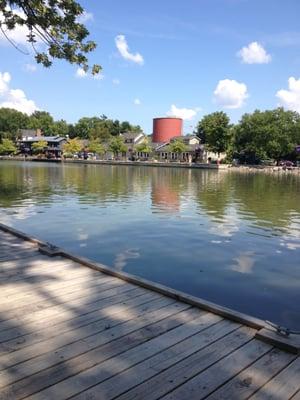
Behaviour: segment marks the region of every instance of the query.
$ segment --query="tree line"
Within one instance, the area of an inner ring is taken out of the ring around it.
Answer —
[[[227,161],[238,160],[242,163],[255,164],[266,161],[293,160],[299,159],[299,154],[296,147],[300,145],[300,114],[296,112],[284,110],[283,108],[275,108],[277,109],[262,111],[256,110],[252,113],[247,113],[243,115],[237,124],[232,124],[227,114],[223,112],[217,112],[204,116],[198,124],[195,132],[206,146],[208,150],[218,153],[226,153]]]
[[[65,120],[54,120],[50,113],[45,111],[36,111],[30,116],[14,109],[4,108],[0,108],[0,140],[5,139],[9,139],[15,141],[20,137],[20,129],[41,129],[44,136],[67,136],[71,138],[88,139],[92,140],[95,139],[105,140],[125,132],[142,132],[141,126],[131,124],[127,121],[113,120],[104,115],[97,117],[85,117],[81,118],[74,124],[67,123]]]
[[[296,149],[300,144],[300,114],[293,111],[287,111],[282,108],[263,111],[256,110],[252,113],[247,113],[242,116],[238,123],[233,124],[226,113],[221,111],[206,115],[200,120],[194,133],[200,138],[206,149],[219,154],[226,153],[226,160],[230,162],[235,159],[243,163],[254,164],[266,161],[293,160],[299,159],[299,153]],[[71,141],[66,152],[72,152],[80,146],[76,140],[89,139],[89,151],[100,154],[108,147],[102,144],[109,143],[113,153],[125,151],[124,145],[118,136],[124,132],[142,132],[140,125],[133,125],[126,121],[112,120],[103,115],[99,117],[83,117],[74,124],[69,124],[64,120],[55,121],[49,113],[44,111],[36,111],[30,116],[12,109],[0,108],[0,153],[7,152],[13,153],[12,146],[19,136],[20,129],[42,129],[44,136],[68,136]],[[178,140],[170,144],[174,152],[185,152],[185,145]],[[152,148],[146,139],[145,142],[137,146],[136,151],[151,153]]]

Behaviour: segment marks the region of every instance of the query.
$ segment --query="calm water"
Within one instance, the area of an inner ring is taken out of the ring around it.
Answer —
[[[300,329],[300,178],[295,176],[276,176],[225,172],[152,168],[146,167],[128,167],[85,165],[59,165],[43,163],[2,162],[0,164],[0,221],[30,234],[120,270],[126,271],[238,310],[294,328]]]

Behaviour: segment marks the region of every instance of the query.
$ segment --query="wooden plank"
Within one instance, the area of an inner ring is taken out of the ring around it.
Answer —
[[[300,390],[290,399],[293,400],[300,400]]]
[[[170,354],[166,353],[166,361],[159,362],[161,355],[156,356],[156,358],[150,359],[130,369],[108,381],[104,382],[103,386],[96,387],[78,396],[78,399],[90,394],[95,393],[96,389],[99,397],[103,396],[107,400],[111,398],[111,393],[117,396],[118,400],[130,400],[137,399],[150,400],[160,398],[200,373],[204,370],[249,341],[253,337],[254,333],[253,329],[248,327],[242,327],[231,332],[224,331],[224,335],[216,329],[220,325],[230,321],[223,321],[203,332],[208,336],[202,335],[198,338],[199,342],[199,349],[188,357],[184,357],[187,352],[183,351],[183,356],[181,361],[174,363],[169,367]],[[134,387],[134,384],[138,385],[126,392],[130,386]],[[231,323],[233,328],[237,326],[233,323]],[[183,346],[184,342],[176,346]],[[116,395],[116,390],[115,386],[119,391]],[[227,324],[227,329],[231,326]],[[153,378],[149,379],[152,374]],[[171,350],[173,355],[173,347]]]
[[[0,262],[8,261],[13,260],[22,259],[22,260],[26,258],[36,256],[38,253],[39,252],[35,249],[25,249],[21,251],[12,251],[1,252],[0,258]]]
[[[0,323],[14,319],[22,319],[25,314],[27,319],[32,317],[36,319],[36,315],[44,317],[46,313],[54,311],[61,311],[61,308],[66,307],[70,307],[75,304],[87,304],[102,298],[110,297],[119,293],[119,290],[133,289],[136,287],[127,285],[120,281],[116,280],[111,282],[104,282],[98,286],[99,290],[83,290],[80,292],[73,292],[65,295],[64,299],[52,301],[47,300],[28,305],[27,304],[10,310],[9,308],[1,307],[1,314],[2,312]]]
[[[26,313],[32,313],[36,311],[40,311],[51,307],[66,303],[74,299],[96,296],[99,293],[112,288],[123,285],[121,281],[114,278],[106,278],[96,279],[89,281],[87,285],[82,284],[79,286],[72,286],[64,291],[60,291],[59,293],[46,291],[39,291],[38,296],[34,293],[29,297],[22,298],[13,302],[1,302],[0,307],[0,311],[4,314],[4,318],[0,319],[1,320],[18,317]]]
[[[19,260],[8,261],[1,263],[0,262],[1,274],[0,276],[2,281],[9,278],[27,272],[42,272],[59,271],[64,269],[67,272],[74,272],[78,270],[88,270],[81,265],[63,258],[55,258],[49,259],[49,257],[34,256],[30,258]]]
[[[34,268],[39,270],[43,270],[49,268],[53,268],[57,266],[64,265],[73,269],[85,269],[81,264],[65,258],[63,257],[55,257],[51,258],[38,253],[34,257],[23,260],[16,260],[1,262],[0,267],[2,272],[10,272],[22,270],[30,268]]]
[[[131,284],[124,284],[114,289],[111,289],[100,294],[99,294],[97,299],[87,298],[84,302],[82,299],[74,300],[68,303],[64,309],[61,305],[52,307],[49,309],[35,312],[31,314],[22,316],[22,317],[6,321],[0,322],[1,331],[17,327],[25,329],[25,325],[29,323],[36,323],[38,326],[44,323],[49,323],[50,318],[56,320],[59,315],[62,314],[70,319],[75,315],[88,313],[90,306],[94,304],[99,308],[104,307],[117,301],[123,299],[145,293],[145,290],[141,288],[137,288],[133,286],[128,286]],[[116,296],[121,296],[121,298]]]
[[[91,277],[96,275],[91,274],[84,270],[85,269],[72,272],[73,271],[68,272],[61,267],[61,271],[52,271],[51,269],[40,272],[34,273],[29,272],[23,275],[25,276],[19,275],[8,279],[1,284],[1,295],[3,296],[12,294],[16,293],[16,289],[21,289],[27,290],[29,286],[36,285],[35,287],[43,286],[46,284],[53,283],[55,280],[58,284],[60,280],[61,281],[71,281],[77,277],[84,277],[82,276]]]
[[[197,399],[198,400],[203,399],[206,397],[251,364],[268,352],[271,348],[271,346],[265,343],[256,340],[252,340],[218,362],[176,389],[165,396],[161,398],[165,400],[185,399],[193,400]]]
[[[210,313],[203,314],[195,319],[196,314],[192,315],[191,312],[195,313],[195,309],[193,310],[184,312],[185,317],[182,322],[189,318],[189,320],[181,325],[163,334],[133,348],[101,363],[78,374],[62,381],[57,384],[52,386],[45,390],[35,394],[31,399],[54,399],[58,400],[68,398],[92,387],[142,361],[161,352],[166,349],[197,333],[220,320],[221,318]],[[72,359],[72,364],[68,364],[69,368],[73,369],[73,363],[74,359]],[[178,317],[174,320],[179,323]]]
[[[4,353],[18,350],[30,345],[44,341],[56,336],[58,331],[61,334],[72,331],[79,328],[86,329],[86,325],[103,323],[106,329],[107,329],[124,322],[124,316],[128,315],[128,320],[139,317],[145,312],[149,311],[150,307],[163,306],[174,303],[174,300],[166,297],[162,297],[155,293],[150,292],[136,297],[123,303],[110,306],[105,308],[105,314],[102,309],[91,312],[82,316],[76,317],[70,320],[59,322],[59,323],[21,336],[15,339],[8,340],[2,343],[0,350]]]
[[[5,279],[6,274],[13,274],[17,275],[25,270],[46,271],[50,269],[57,270],[57,266],[58,267],[64,266],[66,270],[79,270],[85,268],[79,264],[61,257],[55,258],[51,258],[38,255],[24,260],[20,260],[6,261],[0,263],[0,274],[1,280]]]
[[[124,398],[127,398],[128,392],[131,388],[136,387],[131,392],[128,398],[142,399],[149,398],[158,398],[171,389],[167,389],[169,385],[173,386],[176,376],[185,381],[185,372],[182,368],[183,364],[204,350],[206,355],[204,358],[208,366],[212,361],[211,352],[217,360],[221,357],[217,352],[205,350],[212,347],[209,345],[215,342],[219,343],[221,338],[238,329],[239,325],[230,321],[221,320],[216,324],[209,327],[205,330],[200,332],[165,350],[154,356],[147,359],[91,388],[75,397],[76,399],[91,398],[96,397],[108,400],[118,397],[123,393],[127,392]],[[247,333],[235,335],[237,339],[231,338],[233,350],[248,341],[251,328],[247,328]],[[191,366],[187,368],[188,374],[195,363],[191,363]],[[229,351],[230,347],[225,350],[227,355]],[[145,380],[148,384],[141,385]],[[226,345],[228,348],[228,339]]]
[[[86,277],[81,277],[77,280],[66,282],[64,286],[58,288],[54,285],[47,289],[43,287],[39,290],[32,288],[31,292],[21,293],[18,297],[17,295],[11,296],[1,296],[1,307],[9,307],[10,310],[20,307],[20,304],[26,304],[28,306],[32,303],[48,300],[55,301],[55,299],[63,299],[65,295],[83,290],[94,289],[98,286],[105,283],[118,281],[116,278],[103,275],[98,277],[97,276],[88,278]]]
[[[32,286],[34,285],[35,290],[38,291],[40,288],[49,290],[55,288],[59,289],[73,284],[76,280],[85,278],[87,280],[95,278],[106,277],[108,276],[100,273],[92,274],[87,273],[83,270],[75,273],[67,273],[64,271],[52,273],[50,270],[49,273],[32,275],[27,279],[21,280],[17,282],[10,282],[9,285],[1,287],[1,298],[7,298],[11,296],[15,296],[18,294],[27,294],[32,292]]]
[[[19,289],[19,294],[18,292],[6,294],[1,295],[1,302],[3,299],[3,305],[11,301],[15,298],[17,303],[23,299],[26,304],[26,297],[29,296],[33,297],[34,296],[38,297],[49,295],[49,297],[54,296],[57,292],[58,296],[64,289],[70,291],[77,288],[81,285],[84,287],[90,284],[94,281],[98,282],[102,280],[108,282],[107,278],[112,280],[108,281],[114,282],[115,278],[103,275],[98,277],[88,277],[84,275],[75,276],[73,280],[71,279],[60,278],[56,276],[52,276],[49,284],[48,281],[48,277],[46,283],[36,284],[32,283],[28,283],[25,288],[21,285],[15,285],[15,290]],[[123,285],[127,282],[122,281]]]
[[[16,400],[33,394],[49,386],[62,381],[71,376],[77,374],[90,368],[115,356],[121,355],[125,351],[131,349],[169,331],[182,324],[182,320],[187,320],[186,310],[191,306],[177,303],[159,310],[145,314],[143,318],[144,324],[137,330],[128,335],[117,337],[113,340],[111,338],[100,346],[69,360],[65,362],[56,363],[52,368],[45,369],[27,378],[18,381],[14,384],[9,386],[1,391],[3,398]],[[189,314],[190,319],[195,314],[195,312]],[[55,353],[49,354],[49,357],[55,357]],[[52,398],[48,392],[48,398]]]
[[[97,347],[95,337],[102,344],[108,343],[116,338],[124,336],[123,327],[126,329],[130,321],[132,327],[133,323],[130,313],[123,315],[123,319],[115,320],[107,328],[107,320],[102,320],[84,327],[84,329],[78,329],[72,336],[72,332],[42,342],[37,345],[29,346],[20,351],[12,353],[11,357],[7,357],[8,362],[6,363],[5,357],[1,357],[1,365],[5,365],[5,369],[0,371],[0,387],[4,386],[17,380],[32,376],[32,374],[59,364],[64,360],[81,355],[80,349],[83,349],[83,354],[88,351]],[[181,310],[179,306],[170,303],[170,299],[157,299],[146,303],[136,303],[136,309],[130,310],[132,314],[136,314],[137,318],[142,317],[139,321],[142,326],[152,323],[149,319],[148,314],[157,319],[163,319],[163,317],[177,313]],[[91,347],[82,346],[81,342],[92,342]],[[85,357],[81,357],[81,368]],[[90,356],[89,361],[94,360],[94,357]],[[143,309],[143,315],[141,315],[141,309]]]
[[[298,357],[282,371],[272,379],[264,386],[260,390],[250,397],[251,400],[288,400],[295,394],[299,391],[300,387],[300,357]]]
[[[105,315],[110,315],[109,313],[114,311],[116,307],[121,308],[131,305],[133,301],[136,301],[136,298],[142,296],[149,296],[148,292],[146,293],[140,288],[136,288],[136,289],[128,291],[122,294],[110,298],[104,304],[102,299],[96,302],[88,304],[88,308],[81,308],[72,312],[69,310],[64,310],[53,318],[37,319],[39,320],[20,324],[19,326],[15,325],[0,333],[1,342],[16,338],[20,338],[26,334],[32,334],[40,330],[49,328],[58,324],[63,323],[71,324],[78,319],[80,320],[90,316],[94,313],[99,313],[103,314],[103,308],[105,308]],[[160,296],[156,293],[150,293],[153,296]]]
[[[1,242],[0,247],[0,249],[4,249],[7,246],[23,249],[25,248],[25,249],[29,248],[30,249],[37,249],[37,246],[36,246],[29,242],[27,242],[21,239],[19,239],[12,235],[9,235],[5,237],[1,235],[0,238]]]
[[[209,400],[240,400],[247,399],[255,392],[263,386],[291,362],[296,356],[278,349],[274,349],[268,353],[223,386],[222,386],[215,392],[206,399]]]
[[[287,337],[277,334],[276,331],[269,329],[264,328],[257,332],[256,337],[256,338],[279,348],[286,351],[290,352],[294,354],[300,354],[300,335],[294,335],[292,334]]]
[[[91,347],[95,341],[94,336],[106,329],[105,328],[106,323],[100,320],[87,325],[83,329],[80,327],[56,336],[37,343],[33,345],[30,345],[13,352],[6,354],[0,355],[0,364],[5,366],[7,368],[39,356],[45,353],[51,352],[55,350],[79,341],[85,338],[85,343],[91,343]],[[129,319],[130,312],[126,315],[124,312],[123,319],[120,320],[128,325],[114,329],[117,331],[122,329],[122,334],[126,328],[130,330],[134,329],[136,321]],[[27,370],[32,374],[32,368]],[[149,298],[153,298],[151,293]],[[105,316],[105,309],[104,314]]]
[[[1,234],[0,237],[1,242],[1,246],[3,247],[8,244],[21,244],[25,247],[35,248],[38,247],[29,242],[27,242],[22,239],[18,238],[15,236],[10,234],[4,235]]]

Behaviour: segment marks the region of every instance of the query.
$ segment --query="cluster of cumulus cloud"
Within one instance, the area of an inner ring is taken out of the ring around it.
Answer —
[[[0,71],[0,108],[6,107],[7,108],[12,108],[30,115],[34,112],[37,108],[34,101],[27,98],[23,90],[19,89],[12,89],[10,86],[11,79],[11,75],[7,72],[1,73]]]
[[[238,109],[244,106],[249,95],[248,89],[246,84],[233,79],[226,78],[218,81],[213,92],[213,101],[218,107],[226,109]],[[15,89],[11,88],[11,76],[8,72],[0,73],[0,107],[10,107],[29,114],[38,109],[33,100],[29,100],[22,89]],[[300,78],[290,77],[288,80],[288,88],[279,90],[276,94],[278,101],[278,105],[283,106],[288,109],[300,112]],[[272,61],[272,57],[259,42],[254,41],[239,50],[236,55],[243,64],[267,64]],[[132,52],[124,35],[117,35],[115,38],[115,45],[119,56],[127,62],[143,66],[145,62],[144,57],[138,52]],[[169,116],[175,116],[183,118],[185,120],[192,120],[201,109],[197,107],[192,108],[178,107],[173,103],[166,114]],[[10,38],[15,44],[26,47],[28,32],[26,26],[18,26],[14,30],[9,32]],[[94,76],[80,68],[75,71],[75,77],[81,79],[96,79],[101,80],[105,77],[101,74]],[[85,23],[90,20],[93,20],[93,14],[89,13],[84,13],[80,18],[80,22]],[[30,64],[25,64],[24,70],[31,73],[36,71],[36,65]],[[143,104],[139,98],[135,98],[132,103],[136,106]],[[115,77],[112,81],[112,85],[119,85],[121,81]],[[7,44],[7,40],[0,35],[0,44]],[[4,21],[0,13],[0,23]],[[38,42],[37,45],[43,45]]]

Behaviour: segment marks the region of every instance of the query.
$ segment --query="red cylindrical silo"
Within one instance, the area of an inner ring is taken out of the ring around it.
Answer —
[[[153,121],[153,134],[152,141],[155,143],[160,143],[167,142],[172,138],[176,136],[181,136],[182,134],[182,128],[183,122],[181,118],[169,117],[164,117],[160,118],[154,118]]]

